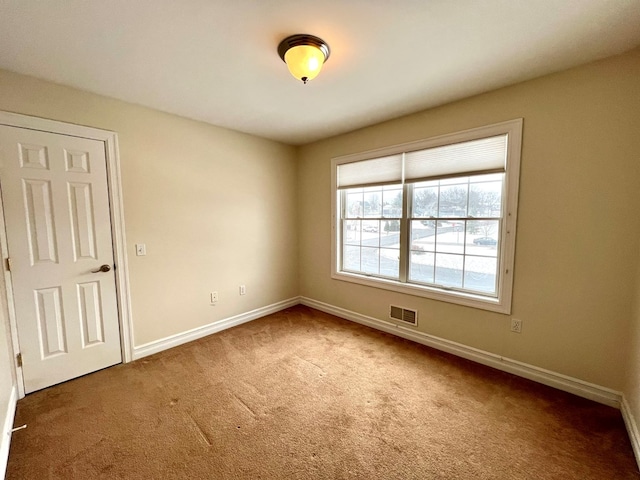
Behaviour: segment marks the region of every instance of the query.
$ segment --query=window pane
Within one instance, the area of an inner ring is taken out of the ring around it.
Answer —
[[[364,212],[363,205],[363,197],[361,189],[349,190],[346,196],[347,196],[347,201],[346,210],[345,214],[347,218],[358,218],[362,217]]]
[[[434,251],[435,243],[435,239],[436,221],[430,220],[412,220],[410,224],[411,226],[411,245],[414,246],[416,250]]]
[[[402,203],[403,205],[402,188],[400,187],[394,186],[391,188],[387,187],[383,192],[383,217],[387,217],[400,218],[402,215]]]
[[[363,247],[361,250],[361,270],[366,273],[377,274],[379,273],[379,248]]]
[[[469,198],[469,214],[474,217],[498,217],[501,215],[502,195],[502,181],[492,182],[473,183],[470,185]]]
[[[498,249],[499,220],[469,220],[467,223],[467,236],[466,253],[474,255],[496,257]]]
[[[434,283],[434,254],[429,252],[413,251],[411,255],[409,273],[409,280],[411,281],[425,283]]]
[[[360,247],[347,245],[343,249],[343,269],[351,271],[360,271],[361,262],[360,261]]]
[[[362,222],[362,226],[363,238],[377,237],[377,233],[379,232],[379,220],[366,220]],[[373,233],[375,235],[370,235]]]
[[[361,244],[363,246],[376,248],[380,246],[380,234],[376,231],[372,231],[376,228],[370,224],[377,224],[380,222],[376,221],[371,222],[363,221],[363,228]],[[364,225],[369,224],[368,230]]]
[[[465,261],[464,284],[465,289],[478,291],[492,294],[496,294],[496,284],[497,262],[497,258],[481,257],[467,256]]]
[[[413,207],[413,217],[436,217],[438,214],[438,186],[426,187],[420,187],[421,184],[414,186],[412,203]]]
[[[465,231],[458,226],[463,222],[439,222],[436,233],[436,251],[443,253],[451,253],[464,254],[465,250]]]
[[[463,285],[462,281],[463,277],[463,256],[459,255],[443,254],[436,254],[435,279],[435,283],[440,285],[461,288]]]
[[[399,276],[399,254],[400,256],[399,248],[380,248],[380,274],[387,277],[398,278]]]
[[[364,217],[373,217],[378,218],[382,216],[382,193],[381,189],[377,189],[372,191],[371,189],[365,189],[364,198]]]
[[[439,217],[467,217],[467,205],[468,183],[462,184],[440,186]],[[445,183],[444,179],[441,183]]]
[[[382,227],[384,232],[386,236],[393,235],[397,236],[399,235],[400,227],[400,220],[384,220],[383,222],[382,220],[383,227]]]
[[[360,245],[361,237],[361,220],[345,220],[343,223],[344,227],[343,234],[345,244],[356,245]]]

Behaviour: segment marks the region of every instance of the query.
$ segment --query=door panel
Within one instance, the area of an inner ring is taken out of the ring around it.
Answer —
[[[105,145],[100,141],[0,125],[0,176],[9,250],[18,336],[23,363],[23,374],[27,393],[122,362],[114,271],[98,271],[101,265],[113,266],[113,252],[106,171]]]

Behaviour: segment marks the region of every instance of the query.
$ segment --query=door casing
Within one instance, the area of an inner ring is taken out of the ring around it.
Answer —
[[[112,231],[114,259],[115,263],[116,295],[120,328],[120,340],[124,364],[133,360],[133,333],[126,243],[120,169],[117,136],[115,132],[19,114],[0,111],[0,124],[15,127],[86,138],[101,141],[105,146],[108,190]],[[8,254],[3,205],[0,197],[0,249],[2,253],[6,297],[13,348],[16,355],[20,352],[20,346],[18,341],[11,275],[7,269],[5,260]],[[23,398],[25,393],[22,368],[14,361],[19,398]]]

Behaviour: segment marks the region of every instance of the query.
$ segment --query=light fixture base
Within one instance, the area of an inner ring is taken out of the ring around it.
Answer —
[[[285,58],[286,52],[293,47],[309,45],[314,46],[321,50],[324,56],[324,61],[326,62],[330,55],[330,48],[326,42],[318,37],[307,34],[296,34],[283,39],[278,46],[278,53],[281,59],[286,63]]]

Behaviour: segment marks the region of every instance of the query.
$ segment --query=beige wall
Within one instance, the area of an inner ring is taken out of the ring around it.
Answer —
[[[419,309],[420,331],[617,390],[623,389],[629,321],[631,317],[639,250],[640,160],[640,50],[510,87],[302,147],[299,152],[300,295],[384,320],[390,303]],[[513,306],[513,316],[524,321],[522,335],[509,332],[509,316],[347,283],[330,279],[330,158],[495,123],[523,116],[524,124]]]
[[[0,70],[0,110],[15,112],[115,131],[119,137],[127,244],[129,259],[135,344],[140,345],[293,297],[298,295],[296,177],[295,148],[259,138],[22,76]],[[134,243],[146,243],[147,256],[135,257]],[[209,306],[209,292],[219,291],[220,300],[215,307]],[[239,296],[237,287],[246,284],[247,296]]]
[[[624,388],[624,394],[629,406],[630,411],[634,418],[638,427],[640,427],[640,261],[638,264],[638,275],[636,283],[635,298],[633,315],[630,330],[628,337],[629,347],[629,353],[627,362],[626,381]],[[636,452],[639,463],[640,461],[640,452]]]

